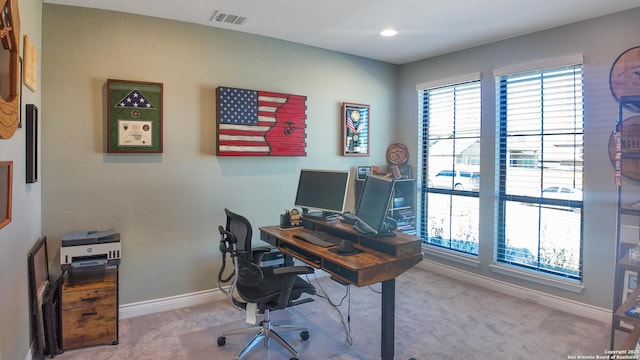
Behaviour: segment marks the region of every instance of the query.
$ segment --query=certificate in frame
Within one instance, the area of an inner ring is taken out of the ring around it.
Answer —
[[[369,130],[370,106],[364,104],[342,103],[342,131],[343,135],[342,150],[343,156],[369,156]]]
[[[163,153],[163,83],[134,81],[107,79],[107,153]]]

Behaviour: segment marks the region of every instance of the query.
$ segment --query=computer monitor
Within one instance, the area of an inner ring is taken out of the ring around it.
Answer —
[[[363,233],[368,234],[373,234],[381,236],[394,236],[397,225],[395,220],[387,217],[388,210],[392,200],[394,189],[394,179],[371,175],[367,175],[360,196],[356,211],[356,221],[354,228]]]
[[[302,208],[303,216],[325,219],[329,219],[343,213],[345,206],[350,172],[345,170],[333,170],[301,169],[294,206]]]

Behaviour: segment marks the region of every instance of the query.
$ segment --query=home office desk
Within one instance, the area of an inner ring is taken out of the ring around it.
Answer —
[[[395,278],[421,261],[423,257],[421,250],[421,239],[414,236],[399,233],[394,237],[371,237],[357,232],[351,225],[343,224],[339,220],[327,221],[312,219],[304,219],[305,228],[327,232],[335,236],[355,242],[353,246],[364,251],[362,253],[346,256],[333,253],[329,249],[306,242],[293,237],[296,232],[309,231],[305,229],[280,230],[278,226],[270,226],[260,227],[260,239],[276,247],[286,256],[290,259],[295,258],[315,268],[320,269],[330,274],[331,278],[341,283],[355,285],[359,287],[381,282],[382,286],[381,325],[381,360],[392,360],[394,355],[395,307]]]

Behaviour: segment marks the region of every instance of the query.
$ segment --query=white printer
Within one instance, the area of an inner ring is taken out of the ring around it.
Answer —
[[[106,269],[120,264],[121,252],[120,234],[113,229],[104,231],[75,231],[64,234],[61,242],[60,261],[62,271],[90,271]]]

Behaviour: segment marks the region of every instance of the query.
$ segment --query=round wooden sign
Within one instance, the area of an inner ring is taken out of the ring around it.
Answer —
[[[409,156],[409,152],[407,147],[403,144],[399,143],[394,143],[389,146],[386,153],[386,157],[388,161],[392,164],[398,165],[403,164],[408,161]]]
[[[624,120],[622,123],[621,135],[621,171],[622,175],[635,180],[640,180],[640,115],[636,115]],[[612,163],[615,167],[616,149],[615,130],[610,137],[608,147],[609,156]]]
[[[610,73],[610,87],[612,94],[617,101],[620,101],[620,98],[624,96],[640,96],[640,47],[635,47],[627,50],[618,57],[613,64]],[[626,105],[625,107],[634,112],[640,112],[640,108],[636,106]]]

